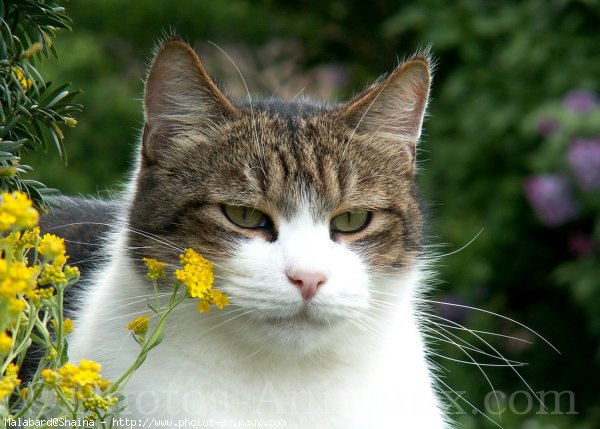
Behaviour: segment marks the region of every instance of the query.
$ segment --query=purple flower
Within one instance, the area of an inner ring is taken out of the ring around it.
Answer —
[[[567,156],[569,164],[572,169],[578,183],[582,188],[587,190],[600,189],[600,139],[584,139],[582,138],[573,140],[569,147]]]
[[[540,135],[545,137],[549,136],[559,129],[560,125],[558,121],[554,119],[548,118],[540,119],[537,125],[537,129]]]
[[[575,113],[584,114],[589,112],[595,109],[598,104],[598,98],[596,94],[592,92],[584,90],[575,90],[568,92],[563,101],[564,106],[569,110]]]
[[[547,226],[557,226],[575,218],[578,213],[577,205],[573,197],[567,178],[561,175],[553,174],[546,174],[544,175],[531,176],[525,180],[524,187],[525,195],[540,221]]]

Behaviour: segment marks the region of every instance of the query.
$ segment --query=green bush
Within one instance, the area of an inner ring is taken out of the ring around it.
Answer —
[[[53,190],[46,188],[42,183],[21,178],[31,171],[31,167],[21,162],[21,156],[23,152],[40,149],[47,150],[48,142],[52,142],[61,156],[66,160],[63,144],[63,133],[60,126],[74,126],[78,123],[70,114],[80,111],[80,106],[71,102],[77,93],[67,90],[69,84],[55,85],[43,78],[36,69],[34,62],[52,54],[56,57],[56,51],[53,45],[53,39],[57,30],[68,29],[68,20],[63,8],[53,1],[10,0],[0,0],[0,188],[4,191],[25,190],[39,206],[45,205],[44,196]]]

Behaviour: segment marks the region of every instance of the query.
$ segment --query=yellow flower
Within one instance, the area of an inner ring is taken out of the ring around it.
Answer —
[[[16,78],[23,89],[26,92],[31,88],[33,81],[26,76],[21,68],[16,66],[11,66],[10,68],[11,72],[15,78]]]
[[[146,265],[148,269],[147,277],[151,280],[155,280],[166,276],[165,268],[168,264],[160,262],[155,259],[147,258],[143,258],[143,260]]]
[[[65,248],[64,239],[61,238],[53,234],[46,233],[42,238],[38,247],[38,251],[41,256],[47,261],[54,261],[57,257],[64,256],[66,252]]]
[[[32,228],[37,225],[39,218],[39,214],[32,205],[32,202],[26,194],[22,192],[16,192],[12,193],[2,193],[0,196],[0,230],[2,231],[27,229]]]
[[[175,278],[184,284],[189,295],[192,297],[206,298],[209,291],[211,290],[214,279],[212,264],[192,249],[186,249],[185,253],[179,257],[183,268],[175,271]]]
[[[43,285],[48,283],[52,283],[57,285],[61,285],[67,282],[66,276],[61,267],[54,265],[45,265],[41,274],[39,278],[39,283]]]
[[[143,315],[138,317],[131,322],[126,325],[127,329],[134,332],[134,334],[140,335],[144,335],[147,331],[149,327],[150,315]]]
[[[90,410],[101,409],[105,411],[109,411],[108,410],[110,403],[104,398],[94,393],[91,397],[84,400],[83,405],[85,410]]]
[[[229,300],[228,297],[219,290],[213,290],[211,294],[211,300],[213,304],[214,304],[220,309],[229,304]]]
[[[5,397],[10,395],[14,390],[17,387],[21,384],[21,380],[18,377],[19,366],[15,364],[10,363],[4,373],[4,378],[0,382],[0,401]]]
[[[79,269],[76,267],[69,266],[65,266],[64,271],[65,276],[67,281],[70,281],[79,278],[80,274]]]
[[[26,303],[23,299],[15,298],[14,297],[9,299],[8,312],[11,314],[16,315],[24,311],[26,307]]]
[[[50,369],[44,369],[41,371],[41,375],[45,382],[50,385],[54,385],[58,379],[59,375],[57,372]]]
[[[63,330],[64,334],[68,334],[74,331],[73,325],[73,321],[69,318],[67,318],[63,320]],[[54,319],[50,321],[50,324],[53,329],[57,329],[57,325],[56,320],[55,321]]]
[[[39,239],[40,231],[39,225],[35,227],[24,232],[20,238],[21,245],[25,248],[31,248],[35,247]]]
[[[0,380],[0,401],[11,394],[16,386],[14,386],[14,384],[9,380],[4,379]]]
[[[16,387],[16,385],[12,380],[5,378],[3,378],[0,382],[0,401],[11,394]]]
[[[0,332],[0,354],[8,354],[11,350],[13,346],[13,340],[6,332],[2,332],[1,334]]]
[[[97,388],[104,392],[110,386],[110,382],[106,380],[100,375],[101,365],[96,362],[82,359],[78,366],[68,362],[56,371],[49,369],[42,370],[41,375],[47,385],[59,387],[61,391],[69,400],[91,400],[88,404],[92,409],[94,404],[98,408],[106,409],[102,406],[103,402],[93,402],[100,397],[97,392]],[[110,396],[104,399],[107,406],[114,405],[118,400]]]
[[[78,387],[87,388],[83,393],[88,393],[93,391],[93,389],[102,378],[99,373],[101,366],[96,362],[81,359],[79,366],[69,363],[66,364],[58,370],[59,384],[62,388],[70,389]]]
[[[109,388],[111,384],[110,381],[103,379],[102,379],[97,382],[97,384],[98,388],[102,391],[104,391]]]
[[[20,240],[21,238],[21,233],[17,231],[12,233],[11,233],[7,236],[4,238],[0,239],[0,245],[5,248],[9,248],[15,247]]]
[[[87,369],[80,369],[76,372],[71,375],[71,380],[76,384],[80,386],[95,385],[98,381],[101,378],[99,374],[91,370]]]
[[[3,212],[0,211],[0,230],[4,231],[9,230],[12,228],[15,223],[17,219],[15,216],[9,213]]]
[[[5,376],[10,377],[16,380],[19,385],[21,381],[18,378],[18,373],[20,368],[18,364],[10,363],[7,367],[5,371]]]
[[[49,360],[54,360],[57,358],[57,354],[58,354],[55,348],[50,346],[48,349],[47,358]]]
[[[47,287],[43,288],[38,288],[35,292],[37,296],[39,299],[43,299],[50,300],[54,295],[54,288],[52,287]]]
[[[82,370],[97,372],[101,372],[101,365],[98,363],[94,361],[82,359],[81,358],[79,368]]]
[[[20,389],[19,394],[20,395],[22,399],[27,400],[29,397],[29,392],[30,394],[29,388],[25,387],[25,388]]]
[[[31,295],[36,285],[37,271],[37,267],[27,267],[23,262],[15,261],[9,266],[8,262],[4,259],[0,259],[0,297],[3,297],[7,299],[13,298],[17,293]]]
[[[200,313],[205,313],[210,311],[210,304],[206,301],[202,300],[198,302],[197,307],[197,308]]]
[[[66,117],[64,121],[67,126],[71,127],[75,127],[78,123],[76,119],[70,117]]]
[[[184,285],[189,296],[201,299],[197,306],[198,311],[202,313],[210,311],[210,305],[214,304],[220,309],[229,304],[229,298],[219,290],[212,290],[214,280],[213,265],[199,254],[192,249],[187,248],[184,254],[180,255],[180,261],[183,267],[174,272],[175,278]]]
[[[70,318],[66,318],[63,322],[63,330],[65,334],[68,334],[73,332],[74,331],[73,322]]]

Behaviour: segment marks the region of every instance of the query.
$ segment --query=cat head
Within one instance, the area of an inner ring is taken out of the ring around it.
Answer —
[[[151,257],[177,265],[177,251],[157,240],[195,249],[215,264],[216,286],[229,296],[233,308],[244,310],[242,319],[252,332],[248,337],[275,346],[317,344],[360,318],[371,308],[373,291],[390,283],[401,289],[412,287],[398,279],[415,267],[421,244],[421,218],[414,186],[416,144],[419,139],[430,87],[430,66],[427,56],[416,56],[348,102],[332,105],[302,100],[287,101],[279,100],[235,102],[226,97],[210,78],[195,52],[185,42],[173,37],[164,42],[157,51],[146,82],[144,102],[145,119],[135,191],[129,217],[130,227],[145,234],[132,233],[129,238],[138,258]]]

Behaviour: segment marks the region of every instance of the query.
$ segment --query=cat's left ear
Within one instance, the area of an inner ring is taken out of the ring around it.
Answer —
[[[177,136],[187,133],[201,134],[213,128],[215,124],[237,115],[238,111],[228,98],[223,94],[208,74],[195,51],[185,42],[177,36],[171,36],[163,42],[157,50],[145,83],[144,104],[145,125],[142,138],[142,153],[145,160],[151,163],[156,159],[158,154],[177,142]]]
[[[390,75],[356,96],[349,102],[343,105],[339,114],[357,133],[364,133],[372,136],[380,140],[384,143],[398,144],[409,153],[414,161],[417,143],[420,137],[424,117],[428,101],[431,78],[431,63],[429,57],[425,55],[415,57],[402,64]]]

